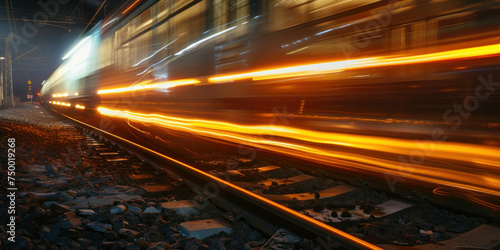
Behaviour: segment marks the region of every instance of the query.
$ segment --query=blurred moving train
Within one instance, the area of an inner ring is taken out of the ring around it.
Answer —
[[[475,126],[495,126],[499,121],[500,88],[494,79],[500,79],[500,0],[473,1],[463,0],[241,0],[129,0],[101,22],[66,55],[62,64],[42,86],[41,101],[62,109],[81,109],[94,110],[100,106],[123,110],[133,110],[173,115],[179,117],[192,117],[252,124],[257,122],[257,114],[271,114],[274,107],[285,107],[288,114],[317,119],[341,116],[443,121],[452,125],[457,122],[457,117],[474,110],[475,119],[468,119]]]

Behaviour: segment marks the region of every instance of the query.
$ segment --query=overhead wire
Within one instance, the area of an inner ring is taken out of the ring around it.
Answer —
[[[104,5],[107,1],[108,0],[104,0],[100,7],[99,8],[96,12],[95,14],[84,29],[77,38],[76,40],[78,40],[84,33],[88,27],[92,22],[100,11]]]
[[[82,4],[84,1],[85,0],[80,0],[80,1],[75,8],[72,13],[68,16],[67,20],[72,20],[73,16],[73,15],[76,11]],[[69,30],[69,26],[68,24],[68,28]]]

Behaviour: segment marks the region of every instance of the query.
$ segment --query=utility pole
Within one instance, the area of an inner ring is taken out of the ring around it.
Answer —
[[[4,83],[3,103],[2,103],[4,107],[14,107],[15,105],[13,91],[12,67],[12,60],[10,48],[10,43],[9,38],[5,38],[5,53],[4,66],[5,64],[4,71]]]

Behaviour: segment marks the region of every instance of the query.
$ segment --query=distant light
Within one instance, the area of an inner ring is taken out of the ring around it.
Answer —
[[[55,94],[51,95],[54,97],[57,97],[57,95]]]
[[[78,93],[75,93],[75,96],[78,96]]]
[[[65,93],[61,95],[65,97],[68,96],[68,93]]]
[[[4,57],[0,57],[0,60],[4,60],[6,58]]]
[[[141,0],[136,0],[134,3],[129,6],[126,10],[122,12],[122,15],[126,13],[140,1]]]
[[[45,80],[41,83],[41,86],[42,84],[43,86],[46,81]]]
[[[91,36],[88,36],[82,40],[69,52],[61,59],[63,60],[67,59],[69,57],[85,43],[90,37]]]

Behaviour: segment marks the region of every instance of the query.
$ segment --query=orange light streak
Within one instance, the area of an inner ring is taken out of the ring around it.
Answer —
[[[144,82],[140,84],[128,87],[116,88],[112,89],[98,90],[98,94],[102,95],[103,94],[120,93],[134,91],[143,90],[147,90],[163,88],[170,88],[178,86],[187,85],[197,84],[201,82],[200,81],[195,79],[183,79],[181,80],[177,80],[155,83],[149,84],[145,84],[148,82]]]
[[[303,76],[308,76],[331,73],[341,72],[347,70],[378,67],[391,66],[441,61],[459,59],[468,59],[495,55],[500,53],[500,44],[489,45],[462,49],[410,56],[375,57],[359,59],[338,61],[322,63],[304,65],[251,72],[236,74],[217,76],[209,78],[209,81],[214,83],[232,81],[245,79],[262,80]]]
[[[347,165],[351,170],[356,168],[363,171],[369,170],[374,172],[407,177],[423,181],[496,195],[500,195],[499,183],[500,176],[489,177],[485,179],[481,172],[468,173],[468,169],[443,168],[436,158],[454,162],[459,161],[473,164],[476,168],[495,173],[500,169],[500,149],[492,147],[450,142],[434,142],[430,148],[424,151],[418,143],[412,140],[348,134],[314,131],[290,127],[276,126],[248,126],[218,121],[195,119],[190,119],[154,114],[145,114],[134,112],[108,109],[100,106],[98,110],[102,115],[123,118],[133,121],[148,123],[167,128],[196,134],[212,138],[258,147],[324,164],[334,164]],[[428,158],[422,165],[415,166],[410,164],[404,164],[398,160],[398,155],[407,156],[416,149],[420,149],[423,157]],[[391,157],[380,157],[376,154],[368,155],[357,154],[351,149],[360,149],[387,154],[391,153],[397,155]],[[270,140],[262,137],[261,134],[273,135],[274,139]],[[346,148],[351,150],[341,150]]]
[[[122,16],[123,15],[126,13],[140,1],[141,0],[136,0],[134,3],[129,6],[126,10],[122,12]]]

